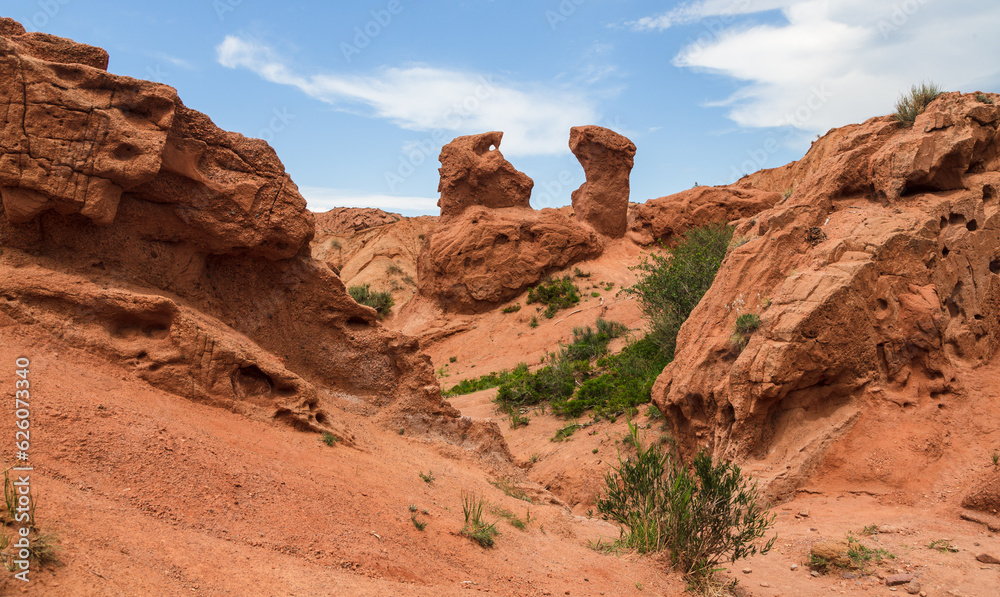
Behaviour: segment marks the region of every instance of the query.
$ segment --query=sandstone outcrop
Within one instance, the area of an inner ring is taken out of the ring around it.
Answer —
[[[697,187],[669,196],[649,200],[632,208],[629,214],[629,238],[638,244],[647,245],[657,242],[671,244],[688,230],[713,223],[726,222],[749,217],[773,206],[782,199],[782,195],[776,192],[728,187]]]
[[[860,405],[896,402],[918,407],[932,401],[946,401],[962,394],[962,380],[955,371],[988,363],[1000,346],[1000,172],[999,107],[964,94],[942,94],[909,128],[886,116],[829,132],[798,163],[746,177],[733,187],[771,191],[793,188],[795,193],[775,206],[739,223],[736,234],[751,239],[727,255],[714,284],[679,333],[677,355],[657,381],[652,394],[685,450],[708,445],[719,455],[782,463],[789,468],[775,479],[789,492],[817,462],[833,438],[849,429],[863,412]],[[743,313],[759,314],[762,324],[742,350],[731,341],[735,319]]]
[[[625,235],[627,227],[627,215],[629,200],[629,176],[634,163],[636,146],[624,136],[603,127],[591,125],[571,128],[569,146],[585,171],[586,182],[572,193],[572,204],[577,218],[588,223],[601,234],[613,238],[619,238]]]
[[[443,147],[439,157],[441,163],[439,189],[440,197],[438,205],[441,209],[441,218],[447,218],[459,215],[472,206],[480,206],[488,208],[528,207],[533,182],[528,176],[514,168],[503,156],[499,149],[503,133],[495,131],[474,135],[458,137]]]
[[[520,294],[524,289],[539,282],[546,274],[600,254],[603,247],[597,235],[556,210],[505,209],[495,210],[475,206],[438,228],[428,239],[418,263],[420,294],[433,298],[446,311],[470,313],[487,310]]]
[[[458,413],[443,401],[428,358],[419,351],[416,341],[380,327],[373,309],[355,304],[334,272],[308,254],[314,219],[274,151],[263,141],[220,130],[204,115],[185,107],[169,86],[109,74],[103,50],[42,34],[27,32],[13,20],[1,19],[0,28],[0,110],[4,115],[0,140],[0,246],[0,320],[29,334],[58,334],[73,344],[125,367],[152,384],[183,396],[312,429],[331,429],[340,434],[332,407],[344,406],[399,422],[435,420],[447,429]]]

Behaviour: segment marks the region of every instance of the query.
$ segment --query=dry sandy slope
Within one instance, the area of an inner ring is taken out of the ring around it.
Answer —
[[[200,405],[150,387],[129,372],[16,325],[0,326],[0,363],[8,363],[7,372],[0,372],[0,390],[6,395],[13,386],[15,357],[31,358],[33,483],[41,498],[37,517],[42,530],[59,533],[63,566],[33,572],[33,581],[26,587],[7,579],[3,594],[54,595],[452,595],[472,590],[493,595],[616,595],[677,594],[682,584],[662,574],[651,560],[606,556],[585,547],[588,539],[616,536],[614,527],[574,517],[558,506],[532,505],[530,526],[523,533],[500,519],[501,534],[494,549],[484,549],[457,534],[462,525],[461,492],[471,491],[523,517],[529,504],[505,495],[487,482],[499,474],[453,446],[403,437],[345,413],[357,440],[357,448],[323,446],[315,435],[250,420],[222,409]],[[427,530],[419,532],[410,521],[409,504],[426,511]],[[13,430],[13,413],[4,411],[0,417],[0,428]],[[424,483],[418,473],[433,471],[435,482]]]

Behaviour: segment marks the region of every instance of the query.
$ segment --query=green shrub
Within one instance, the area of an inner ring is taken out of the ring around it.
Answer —
[[[503,308],[502,307],[501,312],[505,314],[513,313],[518,311],[521,309],[521,305],[518,303],[514,304]]]
[[[636,297],[644,314],[650,322],[649,336],[658,345],[665,356],[672,358],[676,343],[676,336],[681,326],[710,287],[725,256],[733,234],[733,228],[722,224],[716,224],[690,230],[684,236],[683,240],[666,255],[652,254],[641,263],[633,268],[639,272],[639,279],[635,285],[622,289],[625,293]]]
[[[538,320],[536,316],[532,316],[532,317],[529,322],[529,327],[532,328],[537,328],[539,324]]]
[[[638,428],[629,423],[631,442],[636,448],[636,454],[625,459],[619,453],[619,463],[605,477],[605,495],[597,500],[598,511],[607,519],[617,522],[623,528],[619,544],[643,553],[666,551],[675,565],[691,578],[695,585],[703,584],[722,561],[734,562],[757,553],[767,553],[773,545],[775,536],[758,548],[758,542],[773,524],[775,517],[759,505],[756,484],[743,477],[739,467],[727,462],[713,464],[711,456],[703,451],[696,456],[689,471],[675,456],[662,452],[657,443],[644,448],[638,434]]]
[[[935,83],[922,83],[919,86],[914,84],[908,94],[901,94],[896,103],[896,111],[894,116],[897,121],[906,124],[911,124],[915,121],[916,117],[923,113],[928,105],[943,92]]]
[[[982,93],[977,93],[975,97],[977,101],[986,104],[994,104],[994,100],[990,97]]]
[[[527,304],[539,303],[547,306],[544,312],[546,317],[551,319],[559,310],[576,306],[580,301],[579,290],[572,282],[569,276],[564,276],[561,280],[555,279],[547,281],[534,288],[529,289],[527,300]]]
[[[474,494],[462,492],[462,500],[465,523],[460,533],[479,543],[482,547],[493,547],[495,538],[499,533],[495,527],[495,523],[487,524],[482,518],[482,514],[485,503],[485,499]]]
[[[349,287],[348,292],[357,303],[374,308],[377,312],[380,318],[389,314],[394,303],[392,295],[388,292],[372,291],[369,284]]]

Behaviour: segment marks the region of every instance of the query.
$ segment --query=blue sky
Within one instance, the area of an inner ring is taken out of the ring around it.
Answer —
[[[170,2],[87,0],[6,1],[2,13],[27,27],[107,48],[112,72],[175,86],[186,105],[206,113],[222,128],[269,140],[315,212],[346,205],[373,206],[407,214],[437,214],[438,155],[441,145],[460,135],[502,129],[504,156],[536,181],[531,203],[535,208],[565,206],[585,175],[567,146],[570,126],[598,123],[626,135],[637,145],[631,200],[640,202],[702,184],[727,184],[756,169],[778,166],[801,157],[812,140],[829,129],[891,112],[898,94],[914,83],[933,80],[947,90],[1000,92],[1000,4],[994,0],[703,0],[688,2],[655,2],[643,0],[363,0],[347,2],[236,0],[177,0]]]

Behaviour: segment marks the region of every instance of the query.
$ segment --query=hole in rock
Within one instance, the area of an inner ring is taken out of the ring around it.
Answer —
[[[266,396],[271,394],[274,384],[272,379],[255,365],[248,365],[235,370],[232,376],[233,387],[236,394],[240,396]]]
[[[949,313],[951,317],[957,317],[960,312],[960,308],[953,299],[949,298],[945,302]]]
[[[944,216],[942,216],[940,220],[940,228],[943,229],[948,225],[948,218]]]
[[[321,412],[317,412],[315,415],[315,418],[318,424],[326,424],[328,418],[325,413]]]
[[[946,245],[942,250],[942,257],[946,257],[949,255],[950,251]]]
[[[888,303],[885,299],[879,298],[877,301],[878,309],[880,310],[884,310],[888,308]]]
[[[937,406],[938,409],[943,409],[945,408],[945,404],[943,403],[938,403]]]
[[[980,314],[976,314],[975,316],[974,314],[974,319],[978,321],[981,320],[983,320],[983,316]]]
[[[367,328],[370,324],[368,321],[358,316],[353,316],[348,319],[346,323],[348,327],[355,329],[363,328]]]
[[[956,213],[951,213],[949,216],[949,224],[953,225],[964,224],[966,220],[964,215]]]
[[[1000,258],[995,258],[990,262],[989,267],[990,271],[995,274],[1000,274]]]
[[[978,226],[977,222],[974,218],[966,224],[966,228],[970,231],[974,231],[977,230]]]
[[[988,202],[997,199],[997,189],[990,185],[984,185],[982,190],[983,192],[983,201]]]

